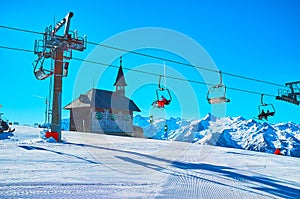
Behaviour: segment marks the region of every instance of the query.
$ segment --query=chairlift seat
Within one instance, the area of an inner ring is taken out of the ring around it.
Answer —
[[[230,102],[230,99],[229,99],[225,97],[220,97],[218,98],[207,98],[209,104],[213,104],[224,103]]]
[[[219,84],[220,85],[216,85],[210,88],[207,93],[207,99],[209,104],[213,104],[224,103],[230,102],[230,99],[226,98],[226,86]],[[217,93],[221,93],[219,94],[216,96]]]
[[[35,76],[38,80],[43,80],[52,75],[54,73],[50,71],[47,71],[50,73],[46,73],[45,70],[46,69],[40,68],[34,72]]]

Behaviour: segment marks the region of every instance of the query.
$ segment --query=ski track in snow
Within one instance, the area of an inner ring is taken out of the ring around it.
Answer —
[[[65,143],[47,143],[39,139],[39,129],[24,127],[16,127],[16,131],[10,139],[0,140],[0,148],[2,152],[0,159],[0,198],[296,198],[300,196],[300,171],[299,167],[300,159],[263,153],[227,148],[179,142],[112,136],[97,134],[70,132],[63,132]]]

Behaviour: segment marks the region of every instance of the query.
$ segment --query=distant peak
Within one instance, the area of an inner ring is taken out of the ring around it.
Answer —
[[[212,121],[216,121],[217,119],[217,117],[216,117],[210,113],[206,114],[206,116],[202,119],[205,120]]]
[[[257,123],[254,119],[250,119],[246,121],[248,121],[248,123]],[[245,119],[242,117],[241,116],[242,119],[240,120],[247,120]]]
[[[246,120],[244,117],[240,116],[238,116],[237,119],[242,120]],[[251,119],[248,121],[252,121],[251,122],[255,120]]]

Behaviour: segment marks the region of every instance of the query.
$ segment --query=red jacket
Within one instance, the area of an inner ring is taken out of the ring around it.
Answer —
[[[274,152],[274,154],[278,155],[282,155],[280,149],[278,147]]]

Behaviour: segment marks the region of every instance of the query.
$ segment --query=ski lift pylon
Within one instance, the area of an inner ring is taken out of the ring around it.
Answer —
[[[220,83],[217,85],[213,86],[208,90],[207,95],[207,100],[209,104],[214,104],[225,103],[230,102],[230,99],[226,98],[226,87],[222,82],[222,73],[223,72],[219,71],[220,75]],[[216,97],[214,96],[213,95],[219,92],[223,93],[222,94],[222,95]]]

